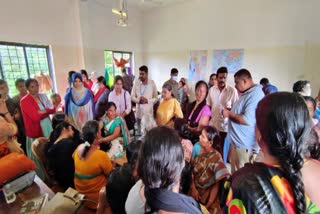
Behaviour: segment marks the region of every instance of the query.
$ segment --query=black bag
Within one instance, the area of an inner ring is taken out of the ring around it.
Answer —
[[[128,130],[130,130],[134,129],[134,127],[136,120],[134,113],[132,110],[132,108],[130,112],[130,113],[124,117],[124,119],[126,123]],[[126,97],[126,91],[124,92],[125,108],[127,108]]]

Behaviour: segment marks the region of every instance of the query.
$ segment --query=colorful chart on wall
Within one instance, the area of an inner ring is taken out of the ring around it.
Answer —
[[[227,67],[229,73],[234,73],[241,69],[243,65],[244,51],[243,49],[230,49],[228,50],[214,50],[213,53],[213,58],[212,73],[216,73],[217,69],[223,66]]]
[[[192,51],[190,52],[189,65],[189,74],[188,79],[195,82],[201,80],[205,78],[205,74],[207,66],[207,61],[208,51],[206,50],[202,50],[204,51]]]

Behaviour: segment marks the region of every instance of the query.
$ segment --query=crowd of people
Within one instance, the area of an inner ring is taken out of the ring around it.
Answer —
[[[85,195],[88,200],[84,205],[98,213],[135,214],[146,213],[320,213],[320,185],[316,182],[320,173],[320,91],[316,98],[311,97],[311,85],[309,81],[300,80],[293,84],[292,92],[281,92],[264,77],[257,85],[247,69],[241,69],[233,75],[235,86],[228,84],[228,68],[220,67],[215,74],[210,75],[209,82],[201,80],[196,83],[194,88],[195,100],[190,96],[191,92],[187,79],[182,78],[178,81],[179,70],[174,67],[171,71],[169,80],[165,82],[159,93],[154,81],[150,79],[148,67],[144,65],[139,68],[139,79],[134,81],[123,68],[121,76],[115,76],[113,86],[107,85],[104,77],[100,76],[94,81],[90,80],[86,71],[70,71],[68,75],[68,84],[63,103],[60,94],[53,94],[50,100],[45,94],[39,93],[39,84],[36,79],[16,79],[16,86],[19,94],[10,99],[7,82],[0,79],[0,158],[11,152],[23,152],[38,165],[31,148],[34,141],[42,136],[48,139],[44,153],[48,160],[46,169],[50,169],[55,180],[63,190],[71,187]],[[128,162],[121,166],[117,166],[114,160],[125,155]]]

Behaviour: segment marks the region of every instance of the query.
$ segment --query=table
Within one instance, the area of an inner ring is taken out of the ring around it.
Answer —
[[[34,183],[29,187],[16,195],[17,196],[16,201],[10,204],[7,204],[3,195],[0,198],[0,213],[10,214],[12,213],[13,214],[20,213],[20,210],[24,202],[41,196],[45,194],[46,193],[48,193],[48,200],[52,199],[55,194],[54,193],[36,174],[34,181]]]

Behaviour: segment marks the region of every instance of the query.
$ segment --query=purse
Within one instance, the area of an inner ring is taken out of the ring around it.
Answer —
[[[68,213],[73,214],[71,213],[76,213],[80,210],[82,203],[85,199],[84,200],[85,195],[79,193],[79,192],[72,188],[68,188],[65,193],[58,192],[49,202],[45,204],[43,208],[40,210],[39,214],[55,214]]]
[[[128,130],[130,130],[134,129],[134,127],[136,120],[134,113],[132,110],[132,108],[130,112],[130,113],[125,116],[124,119],[126,123]],[[124,93],[125,106],[127,109],[126,96],[126,90]]]

